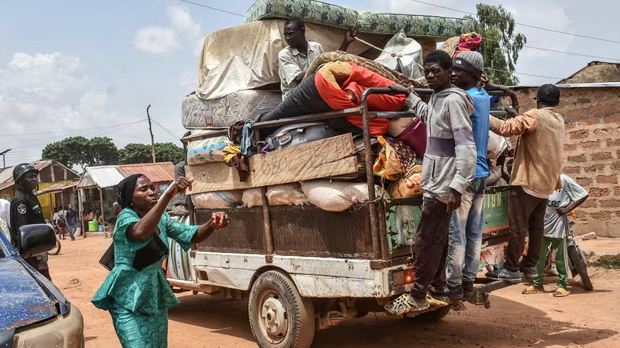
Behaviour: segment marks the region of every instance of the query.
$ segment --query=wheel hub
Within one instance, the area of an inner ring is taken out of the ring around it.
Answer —
[[[284,305],[278,298],[270,297],[263,302],[261,309],[260,319],[262,323],[261,328],[265,337],[275,341],[280,341],[285,337],[288,327],[288,322]]]

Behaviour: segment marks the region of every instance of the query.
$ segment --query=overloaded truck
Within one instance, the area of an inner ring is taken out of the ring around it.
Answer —
[[[402,179],[388,179],[377,174],[377,159],[385,154],[386,137],[373,137],[369,126],[373,120],[390,120],[390,124],[404,122],[404,129],[410,128],[416,117],[411,111],[370,110],[368,100],[374,96],[397,95],[389,88],[367,88],[360,96],[357,107],[291,116],[268,121],[248,122],[275,108],[280,101],[278,92],[265,88],[256,90],[256,76],[249,81],[250,89],[215,98],[222,88],[229,88],[236,83],[225,79],[226,73],[240,63],[253,73],[262,70],[261,76],[274,75],[273,68],[260,65],[272,55],[273,47],[280,48],[282,20],[268,21],[260,6],[271,4],[270,10],[290,1],[259,0],[247,13],[261,20],[212,34],[205,41],[205,50],[212,49],[223,37],[230,43],[233,36],[265,30],[268,45],[256,49],[250,62],[231,57],[223,70],[208,62],[213,53],[203,52],[201,63],[201,87],[184,100],[184,125],[193,132],[184,138],[187,154],[186,176],[195,179],[190,195],[189,216],[180,219],[189,224],[206,224],[214,211],[228,211],[231,224],[185,253],[173,241],[167,267],[169,285],[174,289],[247,300],[250,327],[260,347],[309,347],[315,331],[330,326],[330,316],[338,311],[340,317],[357,318],[372,312],[383,312],[385,304],[397,296],[410,290],[415,276],[415,234],[421,213],[422,195],[394,195],[394,188]],[[508,187],[501,179],[486,190],[484,208],[485,216],[481,267],[494,268],[503,261],[504,248],[508,240]],[[507,285],[503,282],[480,279],[467,303],[490,307],[489,292]],[[226,163],[221,159],[232,154],[228,136],[235,132],[233,124],[237,124],[245,137],[239,148],[245,165]],[[427,311],[406,314],[430,321],[441,320],[452,308],[457,309],[463,304],[435,303]],[[361,118],[361,134],[342,132],[332,133],[331,121],[353,116]],[[341,17],[353,21],[370,14],[329,5],[330,15],[340,10]],[[325,9],[312,1],[304,1],[307,18]],[[461,19],[445,19],[445,28],[460,25],[456,30],[460,33],[466,29]],[[409,76],[419,95],[429,97],[431,92]],[[257,143],[265,139],[265,133],[273,133],[268,142],[269,152],[262,152]],[[417,16],[399,15],[404,22],[424,21]],[[400,78],[402,74],[389,69],[392,79]],[[506,114],[499,109],[492,112],[500,116]],[[495,174],[500,175],[503,167],[500,163]],[[265,41],[252,39],[259,47]],[[317,25],[314,30],[319,32],[325,29]],[[261,64],[255,65],[257,57],[261,57]],[[217,84],[208,79],[221,78]],[[393,26],[391,34],[399,29]],[[340,26],[343,30],[349,23]]]

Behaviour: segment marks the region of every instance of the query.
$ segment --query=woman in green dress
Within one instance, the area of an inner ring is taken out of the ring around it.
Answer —
[[[137,251],[147,246],[156,233],[167,247],[169,238],[176,240],[185,250],[189,249],[192,243],[198,243],[206,239],[215,231],[228,225],[228,216],[224,213],[214,213],[212,219],[204,225],[196,226],[188,226],[174,220],[165,212],[165,208],[173,197],[191,186],[191,182],[182,177],[172,184],[158,201],[157,188],[146,176],[135,174],[121,181],[118,188],[118,202],[123,209],[118,216],[113,236],[114,250],[114,266],[92,301],[96,307],[110,312],[117,335],[124,348],[167,348],[168,318],[168,308],[179,302],[172,292],[166,280],[162,265],[164,257],[140,270],[133,267]]]

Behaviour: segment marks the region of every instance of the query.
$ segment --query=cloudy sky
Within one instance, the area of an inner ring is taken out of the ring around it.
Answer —
[[[241,24],[244,18],[175,0],[77,1],[20,0],[0,2],[0,152],[11,147],[6,159],[8,165],[39,159],[43,146],[70,136],[110,136],[120,148],[130,142],[150,143],[145,110],[151,103],[151,116],[162,126],[154,125],[156,142],[176,142],[183,133],[180,114],[182,97],[196,89],[198,55],[204,36],[213,31]],[[614,26],[620,3],[615,1],[508,0],[486,2],[490,4],[502,4],[513,13],[518,23],[599,38],[620,41],[609,28]],[[522,85],[537,85],[556,81],[571,74],[597,58],[547,52],[524,47],[517,68]],[[527,35],[529,46],[602,57],[620,57],[620,43],[592,40],[519,25],[517,30]],[[328,0],[333,3],[366,10],[462,17],[463,13],[435,7],[409,0]],[[199,3],[243,15],[254,0],[193,0]],[[424,0],[434,4],[474,13],[477,1],[461,0]],[[529,76],[524,74],[540,75],[548,77]]]

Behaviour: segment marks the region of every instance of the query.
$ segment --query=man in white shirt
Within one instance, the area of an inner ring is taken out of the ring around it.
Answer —
[[[305,31],[305,24],[302,20],[295,19],[286,21],[284,28],[284,36],[286,41],[289,46],[280,51],[278,55],[279,73],[281,84],[281,88],[284,100],[291,90],[295,88],[302,80],[305,75],[307,70],[314,59],[324,52],[322,45],[316,42],[310,42],[306,40]],[[344,40],[339,50],[346,51],[350,43],[354,41],[357,33],[356,28],[346,31]]]
[[[546,265],[549,246],[555,251],[556,257],[555,261],[558,273],[558,288],[554,293],[554,297],[563,297],[570,294],[567,285],[568,275],[566,265],[566,239],[568,235],[569,223],[567,216],[569,213],[583,203],[589,196],[588,192],[567,175],[561,174],[562,188],[557,190],[549,196],[545,213],[544,236],[540,257],[537,266],[537,276],[533,281],[533,285],[526,288],[522,293],[527,294],[546,293],[543,286],[544,276],[544,272]]]
[[[4,199],[0,199],[0,228],[8,240],[10,243],[11,241],[10,230],[10,203],[9,201]]]

